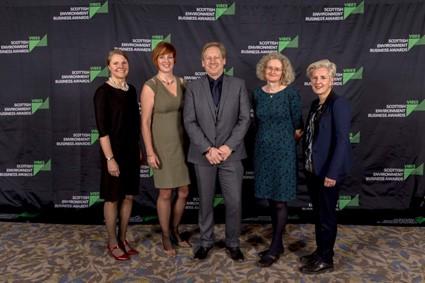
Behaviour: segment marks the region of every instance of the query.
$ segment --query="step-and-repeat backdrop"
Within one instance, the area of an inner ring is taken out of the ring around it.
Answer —
[[[60,221],[60,216],[80,223],[92,217],[102,222],[102,202],[99,198],[99,144],[93,110],[93,93],[108,77],[105,59],[107,52],[113,48],[125,49],[130,59],[130,74],[128,79],[139,91],[144,82],[156,73],[150,57],[152,50],[160,40],[170,42],[177,47],[177,62],[175,73],[188,81],[195,80],[205,74],[200,61],[200,50],[207,41],[222,41],[227,48],[228,54],[225,74],[245,78],[249,92],[262,84],[255,76],[255,65],[266,52],[278,51],[289,57],[296,71],[295,85],[302,97],[304,118],[314,97],[305,74],[306,66],[319,59],[328,58],[337,64],[335,92],[348,98],[353,108],[352,126],[350,136],[355,160],[352,174],[344,185],[338,204],[341,215],[353,215],[379,223],[402,224],[423,224],[425,219],[424,207],[425,115],[425,2],[420,0],[399,1],[391,0],[270,0],[266,1],[124,0],[95,1],[71,0],[3,0],[0,7],[0,219],[31,219],[44,216]],[[148,222],[155,219],[155,192],[149,167],[142,164],[140,170],[141,184],[131,222]],[[244,220],[261,220],[266,211],[263,204],[254,199],[252,159],[245,162],[244,190]],[[304,182],[304,175],[300,169],[298,199],[291,203],[291,218],[303,221],[311,207]],[[188,218],[197,214],[198,198],[194,183],[186,212]],[[225,210],[219,188],[214,204],[218,212]],[[254,129],[250,129],[246,139],[247,146],[252,154]],[[389,217],[372,217],[378,212]]]

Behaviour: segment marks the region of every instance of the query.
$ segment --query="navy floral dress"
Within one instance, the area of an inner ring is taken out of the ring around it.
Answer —
[[[289,86],[283,90],[274,94],[265,93],[261,88],[257,88],[254,92],[254,102],[257,130],[256,135],[254,164],[255,172],[255,194],[257,198],[274,200],[275,201],[288,201],[292,200],[296,197],[297,175],[297,170],[296,143],[294,139],[295,129],[302,128],[302,120],[300,96],[293,87]]]

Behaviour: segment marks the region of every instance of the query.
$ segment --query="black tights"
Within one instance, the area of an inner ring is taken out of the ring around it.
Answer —
[[[269,253],[273,255],[277,255],[278,254],[283,253],[284,250],[282,237],[284,232],[288,217],[288,213],[287,204],[285,201],[277,201],[269,200],[269,202],[271,213],[272,224],[273,234],[272,241],[269,248]]]

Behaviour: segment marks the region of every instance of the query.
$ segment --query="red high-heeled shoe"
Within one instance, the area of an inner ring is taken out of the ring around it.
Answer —
[[[117,249],[121,250],[121,249],[118,244],[117,245],[111,246],[108,245],[107,248],[110,255],[111,256],[117,260],[122,261],[129,260],[130,258],[128,254],[124,251],[123,251],[124,253],[120,255],[114,255],[113,251]]]
[[[127,240],[125,240],[120,242],[121,249],[125,251],[127,255],[136,255],[140,253],[137,250],[130,246]]]

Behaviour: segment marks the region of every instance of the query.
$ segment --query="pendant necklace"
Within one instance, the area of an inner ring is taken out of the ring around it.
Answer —
[[[156,77],[163,83],[168,86],[174,83],[175,82],[175,78],[174,77],[170,80],[168,81],[159,77],[159,76]]]

